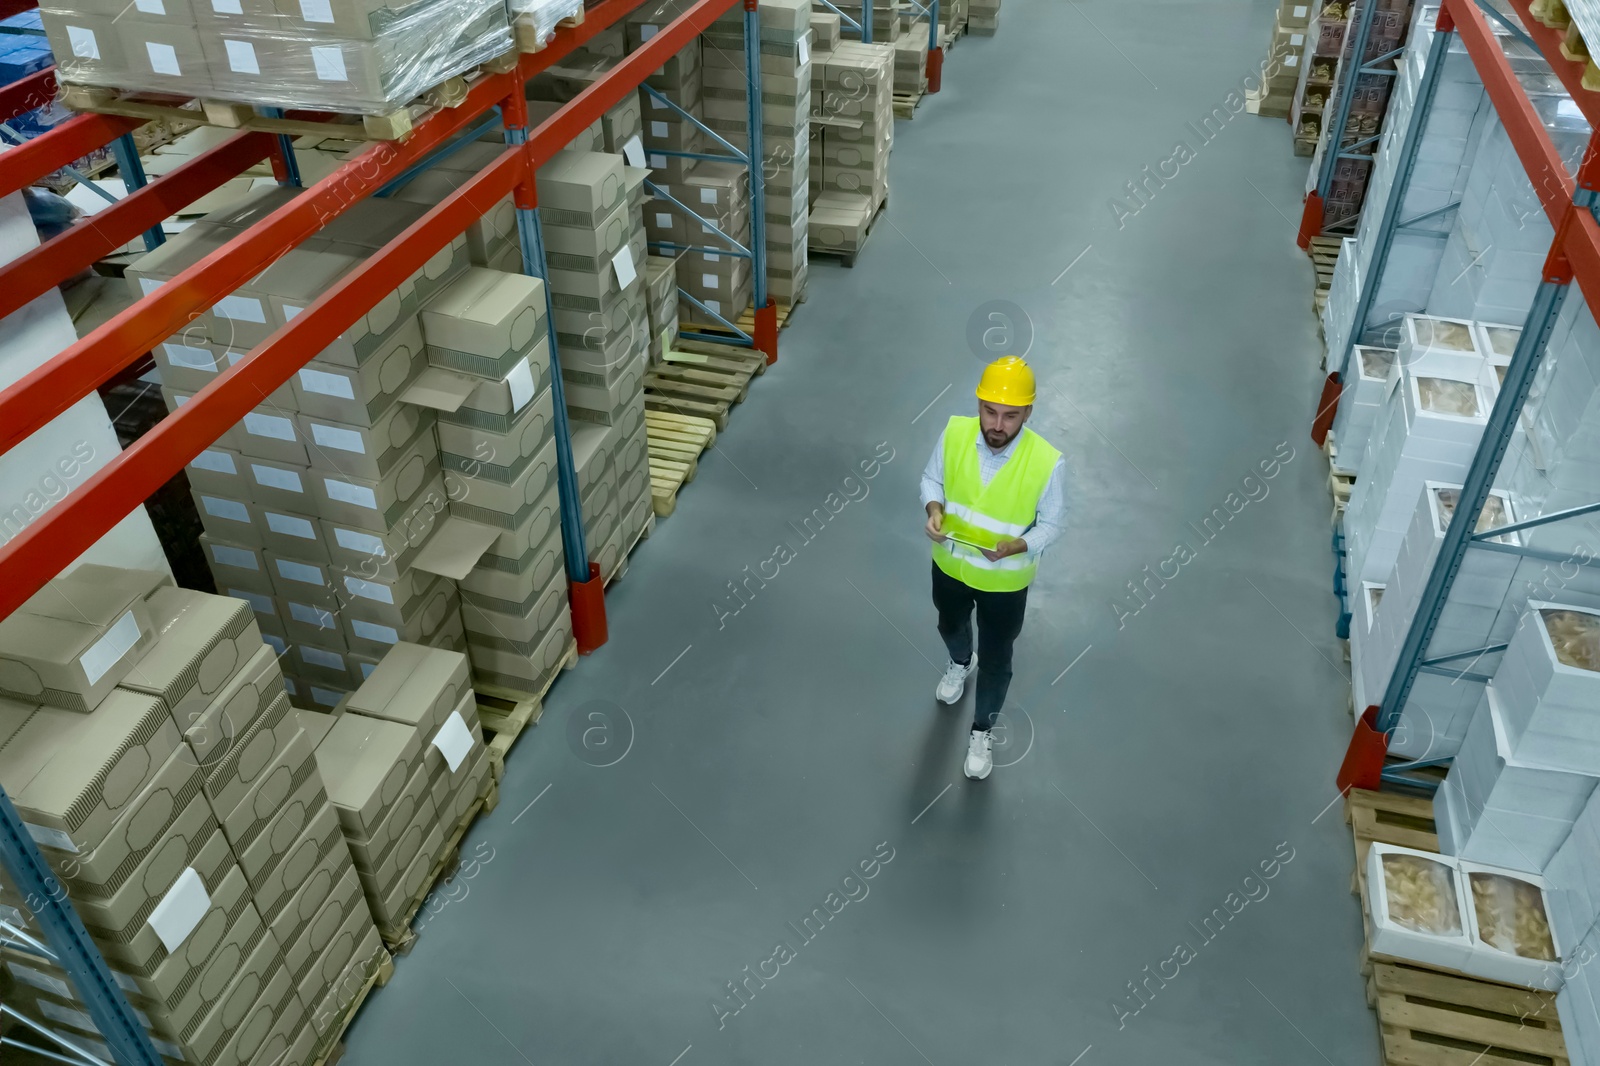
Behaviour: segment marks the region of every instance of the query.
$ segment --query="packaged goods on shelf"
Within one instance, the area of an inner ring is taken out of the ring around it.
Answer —
[[[1396,374],[1396,350],[1366,345],[1357,345],[1352,352],[1347,379],[1338,402],[1340,423],[1334,430],[1338,449],[1337,462],[1340,469],[1355,472],[1359,470],[1372,436],[1374,424],[1384,411],[1390,377]]]
[[[647,313],[650,329],[650,354],[652,363],[659,363],[679,333],[678,300],[675,263],[672,258],[652,255],[647,258],[645,264]]]
[[[1468,919],[1454,861],[1443,856],[1375,842],[1368,851],[1366,873],[1370,902],[1369,950],[1375,954],[1404,958],[1453,969],[1462,969],[1469,953]]]
[[[580,16],[584,9],[583,0],[509,0],[508,6],[511,16],[512,26],[520,51],[533,51],[547,43],[553,35],[558,24],[564,19]]]
[[[1001,0],[971,0],[968,19],[968,31],[978,36],[992,36],[997,32],[1001,7]]]
[[[1471,945],[1465,971],[1490,980],[1549,989],[1558,987],[1563,979],[1562,946],[1551,925],[1547,903],[1545,882],[1536,875],[1463,861],[1458,866],[1465,893]]]
[[[1518,756],[1548,767],[1586,774],[1600,774],[1600,730],[1595,727],[1593,709],[1600,698],[1600,611],[1530,599],[1527,616],[1514,634],[1494,678],[1505,722],[1509,750]]]
[[[156,16],[141,8],[135,17],[125,17],[71,2],[43,8],[44,23],[63,82],[124,90],[164,92],[258,105],[380,114],[396,110],[442,82],[477,67],[512,48],[512,38],[504,4],[487,0],[425,0],[398,8],[379,3],[339,6],[310,0],[285,10],[266,5],[215,0]]]

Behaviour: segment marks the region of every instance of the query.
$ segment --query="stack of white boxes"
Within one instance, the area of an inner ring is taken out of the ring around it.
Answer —
[[[427,367],[415,314],[419,306],[468,266],[466,236],[452,242],[189,465],[188,474],[206,534],[200,539],[219,591],[250,601],[263,634],[281,650],[292,697],[303,706],[333,706],[401,638],[456,646],[461,634],[454,586],[409,565],[445,505],[431,410],[401,401]],[[326,289],[427,211],[421,204],[363,200],[155,350],[164,396],[171,410],[315,300]],[[132,265],[127,273],[143,291],[150,291],[293,194],[269,189],[196,225]]]
[[[811,115],[813,100],[813,65],[810,32],[812,16],[808,0],[771,0],[760,7],[760,38],[761,100],[768,292],[777,303],[789,308],[803,300],[808,277],[808,221],[810,198]],[[714,23],[705,36],[704,104],[707,123],[729,142],[748,152],[748,99],[743,46],[742,12],[734,9]]]
[[[970,34],[981,36],[993,36],[997,31],[1002,0],[970,0],[968,27]]]
[[[888,196],[888,162],[893,143],[893,46],[843,41],[832,52],[815,54],[813,72],[815,112],[819,119],[812,125],[810,248],[850,256],[859,251],[874,217]]]
[[[450,516],[469,525],[464,534],[482,533],[457,558],[470,569],[456,572],[468,653],[478,680],[514,690],[538,691],[568,647],[571,632],[561,551],[545,283],[526,275],[473,266],[422,311],[421,324],[431,365],[462,380],[468,391],[453,410],[440,410],[437,431],[440,456],[448,474]]]
[[[1345,435],[1334,435],[1337,448],[1336,468],[1353,473],[1359,471],[1363,457],[1374,433],[1374,424],[1384,411],[1388,396],[1390,379],[1395,373],[1396,351],[1392,349],[1358,344],[1352,351],[1349,370],[1338,403]]]
[[[169,1060],[242,1066],[271,1061],[307,1063],[355,993],[345,975],[369,973],[383,951],[355,883],[308,746],[291,716],[276,661],[243,602],[173,588],[163,575],[87,565],[55,581],[0,627],[0,778],[155,1044]],[[7,969],[26,992],[12,1004],[109,1057],[62,970],[15,944],[4,951]],[[12,921],[30,924],[29,903],[7,884],[3,897]]]

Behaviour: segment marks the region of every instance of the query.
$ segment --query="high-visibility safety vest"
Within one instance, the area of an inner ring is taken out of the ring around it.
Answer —
[[[982,481],[977,450],[980,429],[977,417],[951,417],[944,433],[944,531],[984,544],[1022,536],[1037,518],[1037,504],[1062,453],[1025,426],[1016,440],[1013,453],[986,486]],[[1037,556],[1029,551],[991,562],[975,548],[948,540],[933,545],[933,561],[943,572],[980,591],[1015,591],[1028,587],[1037,570]]]

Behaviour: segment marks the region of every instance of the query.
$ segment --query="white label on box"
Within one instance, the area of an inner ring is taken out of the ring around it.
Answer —
[[[300,0],[300,7],[303,19],[308,22],[331,23],[335,21],[329,0]]]
[[[366,639],[388,644],[398,644],[398,632],[393,628],[352,618],[350,623],[352,630],[356,636]]]
[[[78,849],[69,836],[65,833],[56,829],[37,825],[25,821],[23,824],[34,841],[41,846],[50,847],[76,854]]]
[[[720,280],[716,274],[708,273],[702,274],[702,283],[704,287],[711,289],[717,289]]]
[[[366,487],[330,478],[324,478],[325,491],[331,499],[374,510],[378,509],[374,492]]]
[[[668,110],[670,107],[669,103],[651,94],[649,98],[652,109],[659,110]]]
[[[347,82],[348,78],[341,47],[337,46],[320,45],[310,48],[318,80]]]
[[[700,188],[700,203],[716,205],[719,201],[719,194],[717,189],[713,188]]]
[[[135,0],[135,9],[143,13],[161,16],[165,16],[167,13],[162,0]]]
[[[251,470],[258,485],[300,493],[304,492],[298,473],[267,466],[251,464]]]
[[[209,471],[233,475],[237,475],[237,469],[231,455],[225,452],[213,450],[207,450],[202,452],[192,460],[190,465]]]
[[[167,342],[161,346],[168,361],[176,366],[210,372],[214,372],[218,369],[213,355],[208,349]]]
[[[28,966],[17,963],[9,963],[7,968],[18,981],[68,999],[76,999],[75,995],[71,988],[65,981]]]
[[[291,619],[317,628],[330,630],[337,627],[331,613],[324,609],[315,606],[288,601]]]
[[[242,14],[241,0],[212,0],[211,5],[215,13],[224,14]]]
[[[652,24],[645,24],[640,26],[640,34],[641,42],[650,41],[659,31],[660,27]]]
[[[220,564],[229,565],[251,570],[258,570],[259,566],[253,553],[247,550],[221,544],[212,544],[212,557]]]
[[[282,309],[286,321],[291,321],[300,313],[305,309],[301,306],[284,303]]]
[[[1288,67],[1297,67],[1300,56],[1291,54],[1283,58],[1284,65]]]
[[[271,598],[267,595],[236,589],[227,589],[227,596],[241,599],[249,603],[255,612],[274,616],[275,610]]]
[[[1296,33],[1291,35],[1291,45],[1294,47],[1301,47],[1304,42],[1304,35],[1302,34]]]
[[[438,749],[444,757],[451,772],[457,771],[471,750],[475,739],[458,711],[453,711],[437,732],[431,742],[432,746]]]
[[[86,1012],[66,1007],[50,1000],[40,999],[37,1003],[40,1013],[46,1018],[58,1024],[82,1031],[99,1032],[92,1019]]]
[[[264,513],[269,530],[275,533],[309,540],[316,539],[314,528],[309,520],[297,516],[268,512]]]
[[[630,245],[625,245],[612,257],[612,262],[620,288],[625,289],[637,279],[637,274]]]
[[[348,670],[341,655],[335,652],[325,649],[302,645],[300,649],[300,654],[305,661],[328,669],[341,670]]]
[[[721,315],[721,310],[720,301],[714,300],[706,300],[705,303],[708,309],[715,314]]]
[[[232,71],[257,75],[261,73],[254,48],[250,42],[231,39],[224,39],[226,54],[229,66]]]
[[[146,41],[145,44],[151,68],[154,73],[178,76],[182,74],[178,63],[175,49],[170,45],[162,43]]]
[[[657,227],[663,229],[670,229],[673,224],[673,216],[667,212],[658,212],[654,215]]]
[[[90,684],[98,682],[141,639],[138,621],[130,609],[122,615],[78,660]]]
[[[275,564],[280,575],[290,580],[321,586],[325,586],[326,582],[320,568],[316,566],[285,559],[276,559]]]
[[[645,167],[645,156],[641,139],[638,134],[634,134],[622,145],[622,153],[627,164],[631,166],[641,168]]]
[[[340,528],[334,528],[335,543],[348,550],[362,552],[387,559],[386,548],[381,538],[367,533]]]
[[[173,886],[151,912],[148,923],[169,953],[176,952],[210,909],[211,899],[198,873],[191,867],[185,869]]]
[[[1297,5],[1292,8],[1293,13],[1293,17],[1297,19],[1308,17],[1308,6],[1302,5]]]
[[[298,373],[300,384],[307,391],[349,400],[354,400],[353,388],[349,378],[343,375],[308,369],[301,369]]]
[[[255,298],[231,294],[220,299],[212,308],[215,314],[229,319],[264,324],[266,320],[261,302]]]
[[[343,697],[341,693],[316,686],[310,686],[311,697],[314,701],[323,705],[332,707],[337,706]]]
[[[392,591],[387,585],[362,579],[346,576],[344,582],[349,592],[355,596],[393,605],[394,601]]]
[[[331,448],[359,454],[365,454],[364,442],[359,431],[339,428],[319,423],[313,423],[311,427],[313,439],[317,444]]]
[[[100,56],[95,35],[92,30],[82,27],[70,25],[66,27],[72,52],[75,57],[99,60]],[[147,279],[140,278],[141,284],[145,283]]]
[[[287,441],[295,441],[296,437],[292,420],[282,416],[268,415],[257,412],[250,412],[245,415],[244,420],[246,431],[252,435]]]
[[[649,164],[651,168],[658,169],[667,167],[667,156],[657,153],[652,153],[649,157]]]
[[[376,664],[368,662],[359,662],[363,680],[369,679],[376,668]]]
[[[212,516],[228,520],[248,523],[250,519],[247,507],[239,501],[207,496],[202,496],[201,501],[206,513]]]
[[[652,137],[664,138],[669,136],[669,124],[664,121],[658,121],[652,120],[651,125]]]
[[[798,54],[798,64],[803,65],[809,62],[811,57],[809,42],[809,31],[801,35],[797,42]]]
[[[263,633],[262,636],[263,641],[274,649],[275,655],[281,658],[287,652],[287,644],[283,639],[269,633]]]
[[[514,412],[519,411],[533,398],[535,384],[531,369],[529,358],[525,357],[513,367],[506,379]]]
[[[164,282],[144,277],[138,278],[142,294],[147,296],[157,291]]]
[[[720,254],[711,252],[705,252],[707,253],[702,253],[705,261],[713,263],[720,263]]]

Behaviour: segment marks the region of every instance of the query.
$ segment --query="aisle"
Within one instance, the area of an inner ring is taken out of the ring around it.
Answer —
[[[1170,1064],[1368,1063],[1376,1060],[1375,1031],[1355,969],[1360,933],[1332,773],[1348,733],[1346,671],[1332,634],[1325,465],[1306,439],[1317,376],[1309,262],[1292,245],[1305,161],[1292,159],[1283,125],[1228,111],[1228,97],[1260,64],[1273,4],[1007,0],[1000,36],[961,40],[946,67],[945,91],[896,128],[892,204],[853,271],[819,260],[781,353],[610,599],[611,643],[557,683],[542,723],[514,749],[498,810],[473,832],[461,881],[351,1032],[348,1066],[575,1064]],[[916,479],[945,417],[968,412],[980,360],[968,346],[969,319],[989,300],[1026,309],[1043,393],[1033,424],[1068,454],[1070,526],[1031,594],[998,770],[983,784],[959,775],[971,704],[944,710],[931,699],[944,654],[934,628]],[[1125,185],[1160,169],[1177,175],[1133,202]]]

